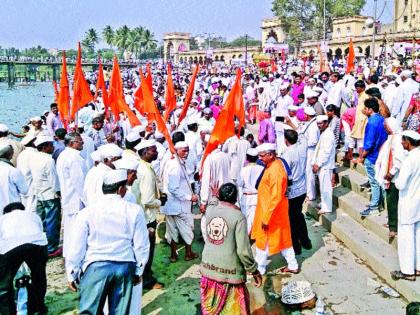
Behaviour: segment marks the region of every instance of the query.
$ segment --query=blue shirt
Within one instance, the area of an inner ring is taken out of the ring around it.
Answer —
[[[379,113],[375,113],[369,117],[366,127],[363,148],[364,150],[368,151],[368,155],[365,157],[374,165],[378,157],[379,151],[382,145],[386,140],[388,136],[385,130],[384,125],[384,119]]]

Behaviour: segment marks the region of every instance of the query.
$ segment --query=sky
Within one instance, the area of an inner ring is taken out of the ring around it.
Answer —
[[[101,33],[103,28],[107,25],[117,28],[125,24],[130,27],[143,26],[149,28],[155,35],[156,39],[161,41],[164,32],[188,32],[195,35],[213,32],[213,36],[221,36],[231,40],[245,34],[249,35],[257,39],[261,37],[260,25],[263,18],[273,16],[271,9],[273,0],[102,0],[0,0],[0,46],[5,47],[27,48],[39,45],[49,48],[67,49],[76,47],[76,43],[83,38],[87,29],[94,28]],[[392,0],[378,0],[378,15],[382,9],[383,3],[387,2],[383,18],[392,19]],[[370,15],[373,10],[373,0],[369,0],[363,12]]]

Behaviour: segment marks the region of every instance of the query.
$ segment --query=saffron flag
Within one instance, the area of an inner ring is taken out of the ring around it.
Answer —
[[[187,113],[189,106],[191,102],[194,90],[195,84],[195,80],[199,70],[199,65],[197,64],[190,83],[188,87],[184,101],[184,104],[182,110],[178,119],[178,126],[185,117]]]
[[[59,113],[61,120],[66,129],[69,122],[69,105],[70,101],[69,84],[67,73],[66,56],[65,51],[63,51],[62,56],[62,64],[60,80],[60,90],[59,92],[57,101]]]
[[[101,58],[99,58],[99,62],[98,75],[96,87],[95,100],[96,100],[98,95],[98,91],[102,91],[102,97],[105,109],[105,117],[108,118],[109,114],[109,99],[104,78],[103,68]]]
[[[113,69],[111,77],[111,81],[109,95],[109,101],[111,109],[114,115],[117,120],[119,119],[119,113],[122,112],[126,114],[132,127],[136,126],[141,124],[139,119],[129,107],[126,103],[123,93],[123,89],[122,80],[118,63],[117,57],[114,55]]]
[[[220,112],[215,124],[214,128],[204,152],[201,166],[203,166],[206,158],[210,153],[229,138],[235,135],[235,117],[239,120],[238,131],[238,136],[241,129],[245,124],[245,113],[241,83],[241,78],[242,72],[238,68],[235,82],[229,94],[224,106]]]
[[[176,100],[174,87],[172,75],[172,70],[170,65],[168,62],[167,68],[168,66],[167,86],[166,90],[165,103],[166,110],[165,111],[164,122],[168,122],[170,115],[172,112],[176,107]]]
[[[277,70],[277,66],[274,59],[272,59],[270,63],[271,63],[271,72],[273,73],[277,72],[278,68]]]
[[[54,102],[57,102],[58,100],[59,93],[57,83],[54,79],[52,82],[54,90]]]
[[[142,84],[141,85],[142,93],[144,100],[143,106],[144,110],[148,117],[148,121],[155,121],[157,129],[163,134],[168,144],[171,153],[175,153],[175,149],[173,143],[166,125],[155,103],[153,96],[153,90],[151,89],[149,84],[147,84],[146,80],[142,71],[140,71],[140,75]],[[148,74],[151,76],[151,73]]]
[[[90,91],[89,86],[86,80],[82,69],[81,58],[81,47],[79,41],[78,46],[78,51],[76,64],[74,76],[73,88],[73,92],[71,112],[71,119],[74,120],[76,112],[84,106],[93,100],[93,97]]]
[[[285,49],[282,49],[281,56],[282,54],[282,61],[283,67],[286,63],[286,58]]]
[[[354,71],[355,65],[354,61],[355,59],[355,53],[353,45],[352,39],[350,39],[349,46],[349,50],[347,58],[347,61],[346,74],[348,74],[353,71]]]

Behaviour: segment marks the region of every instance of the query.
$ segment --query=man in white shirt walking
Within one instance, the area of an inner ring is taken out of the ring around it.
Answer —
[[[55,163],[52,157],[54,149],[53,143],[54,139],[48,135],[39,135],[34,143],[38,151],[34,159],[30,161],[30,166],[33,182],[31,186],[31,190],[37,201],[36,211],[43,223],[44,229],[46,233],[48,241],[48,253],[51,258],[61,254],[61,248],[59,248],[61,221],[61,208],[59,196],[59,183]]]
[[[312,169],[314,174],[318,174],[319,178],[320,186],[321,202],[319,214],[328,213],[332,212],[332,176],[335,165],[335,141],[333,132],[328,126],[328,115],[321,115],[316,117],[317,124],[321,134],[312,159]]]
[[[78,290],[77,284],[80,278],[80,314],[99,314],[103,309],[105,301],[108,298],[109,314],[128,314],[130,307],[133,286],[140,282],[149,252],[149,244],[146,225],[141,207],[122,199],[126,191],[127,174],[126,170],[113,170],[107,173],[103,181],[103,189],[104,197],[85,209],[81,210],[77,216],[66,261],[66,271],[70,289],[74,291]]]

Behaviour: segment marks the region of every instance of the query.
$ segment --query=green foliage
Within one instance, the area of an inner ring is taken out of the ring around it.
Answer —
[[[98,34],[96,30],[92,28],[91,28],[85,33],[85,37],[82,41],[82,46],[88,50],[91,54],[94,52],[96,44],[98,44],[100,39]]]
[[[276,16],[282,20],[284,30],[287,35],[286,41],[292,46],[299,48],[302,41],[309,39],[317,39],[323,37],[323,31],[324,1],[326,10],[326,31],[329,32],[332,27],[332,22],[333,18],[351,16],[360,14],[361,11],[367,0],[297,0],[292,1],[286,0],[273,0],[273,5],[272,10]]]

